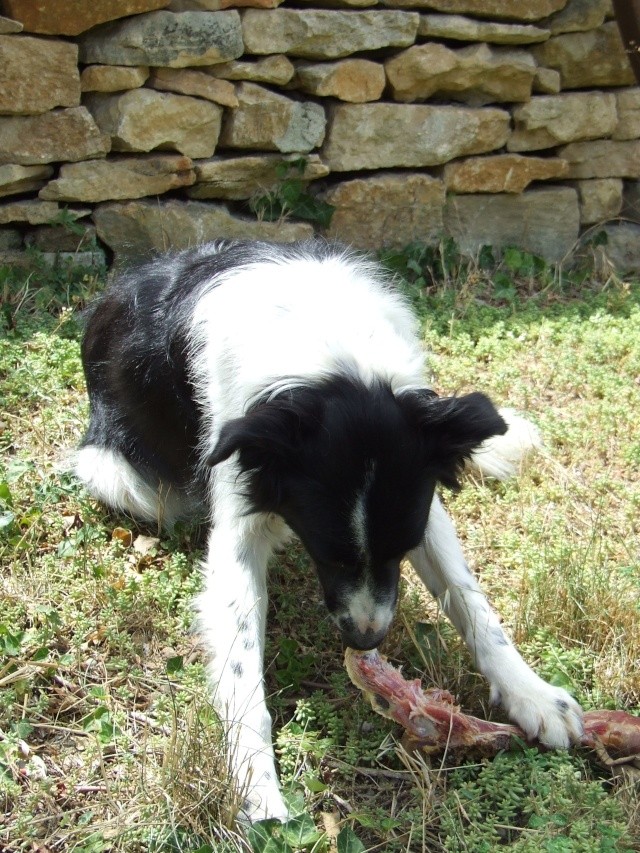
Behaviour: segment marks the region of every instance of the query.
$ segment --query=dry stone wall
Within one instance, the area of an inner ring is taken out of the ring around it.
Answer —
[[[219,237],[295,240],[319,233],[368,249],[454,237],[463,250],[475,253],[482,244],[519,246],[553,261],[566,257],[584,232],[608,222],[612,245],[622,245],[625,266],[640,266],[630,242],[640,244],[640,97],[608,0],[90,0],[0,0],[0,260],[13,259],[30,244],[48,251],[76,251],[95,244],[122,260]],[[288,168],[309,194],[335,208],[329,225],[287,218],[273,222],[252,215],[249,202],[280,187]],[[58,223],[76,219],[72,233]]]

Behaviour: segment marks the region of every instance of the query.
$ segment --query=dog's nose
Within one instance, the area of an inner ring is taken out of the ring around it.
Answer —
[[[375,631],[370,628],[363,632],[359,630],[350,619],[340,620],[340,627],[342,636],[343,644],[358,651],[367,651],[375,648],[382,642],[387,632],[387,628]]]

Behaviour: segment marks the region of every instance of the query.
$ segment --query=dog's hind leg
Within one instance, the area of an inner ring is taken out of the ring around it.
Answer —
[[[75,474],[84,485],[90,495],[115,510],[161,527],[169,528],[180,518],[192,517],[202,511],[202,505],[179,488],[170,484],[149,482],[134,468],[119,451],[106,447],[87,443],[74,453],[73,466]]]
[[[142,520],[153,522],[157,520],[160,512],[158,490],[144,480],[119,451],[106,447],[87,443],[76,452],[74,462],[74,470],[76,475],[83,483],[89,494],[108,506]]]
[[[468,568],[453,524],[438,498],[434,497],[422,544],[408,555],[416,571],[431,593],[435,596],[469,648],[477,667],[490,683],[492,700],[501,704],[512,719],[531,737],[553,747],[566,747],[572,742],[577,742],[582,734],[581,709],[565,690],[548,684],[533,672],[507,637],[475,578]]]
[[[240,817],[251,821],[269,818],[287,819],[287,809],[282,798],[276,773],[271,731],[271,719],[266,707],[263,680],[263,665],[267,603],[266,575],[267,565],[274,543],[269,534],[267,520],[255,516],[218,520],[210,535],[207,558],[204,566],[205,586],[197,601],[199,629],[210,654],[209,669],[214,691],[214,703],[226,730],[230,773],[243,800]]]

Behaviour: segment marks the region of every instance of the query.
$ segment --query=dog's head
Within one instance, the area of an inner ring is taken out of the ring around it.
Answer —
[[[385,384],[368,385],[341,377],[296,389],[254,406],[246,416],[225,423],[208,461],[214,466],[237,452],[251,511],[278,513],[299,537],[316,566],[327,606],[341,631],[346,645],[359,649],[373,648],[381,642],[389,627],[396,607],[401,559],[421,542],[437,481],[455,489],[460,468],[470,453],[488,437],[506,432],[506,425],[487,396],[477,393],[444,399],[425,389],[396,394]]]

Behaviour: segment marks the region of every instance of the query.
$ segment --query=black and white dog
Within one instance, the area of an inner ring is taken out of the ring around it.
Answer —
[[[411,312],[379,266],[341,248],[317,242],[281,246],[221,241],[160,258],[118,278],[94,307],[84,337],[83,356],[91,409],[90,425],[77,457],[76,471],[93,496],[140,519],[168,524],[204,509],[210,520],[204,589],[197,602],[201,630],[210,653],[216,706],[232,737],[233,773],[246,794],[245,815],[250,819],[287,817],[278,784],[263,685],[263,660],[267,598],[267,561],[292,534],[299,537],[315,565],[326,603],[346,645],[362,650],[378,646],[390,626],[397,600],[400,562],[406,556],[458,629],[491,687],[491,695],[528,734],[551,746],[564,747],[581,736],[581,709],[568,694],[537,677],[509,641],[466,564],[453,525],[434,492],[438,483],[453,487],[462,464],[471,457],[484,473],[504,475],[509,454],[531,441],[531,425],[516,417],[505,419],[482,393],[443,399],[424,386],[422,347]]]

